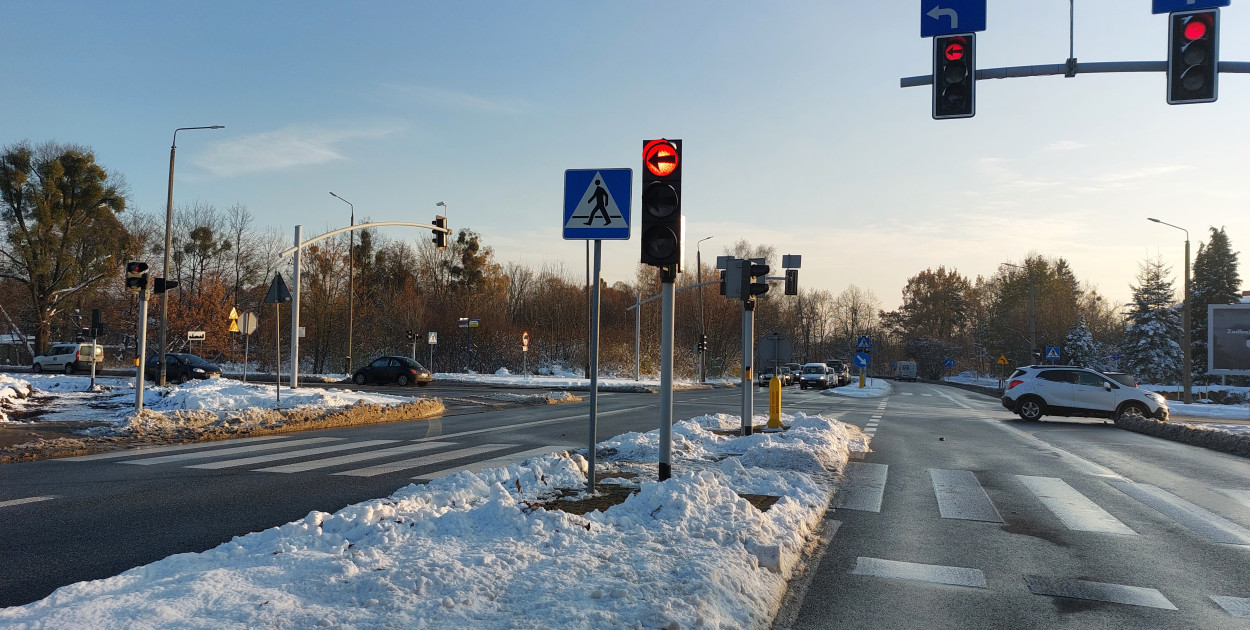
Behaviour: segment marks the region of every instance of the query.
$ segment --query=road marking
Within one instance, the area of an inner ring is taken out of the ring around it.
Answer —
[[[1238,618],[1250,619],[1250,599],[1245,598],[1222,596],[1208,596],[1222,608],[1231,615]]]
[[[396,455],[405,455],[411,453],[456,445],[452,442],[441,442],[431,441],[360,453],[345,455],[306,462],[301,462],[258,469],[253,470],[257,472],[292,473],[308,471],[336,466],[349,464]]]
[[[469,457],[482,453],[500,450],[515,447],[515,444],[486,444],[480,446],[466,448],[419,457],[353,470],[336,473],[334,475],[344,475],[368,477],[436,464],[451,460]]]
[[[1131,535],[1137,535],[1134,531],[1062,480],[1057,478],[1015,475],[1048,509],[1070,529],[1074,530]]]
[[[51,500],[59,498],[59,495],[46,495],[42,496],[39,496],[8,500],[4,501],[0,501],[0,508],[8,507]]]
[[[911,396],[916,395],[912,392],[904,392],[900,394],[906,396]]]
[[[1197,535],[1211,542],[1241,545],[1250,545],[1250,532],[1236,524],[1150,484],[1141,484],[1129,482],[1107,482],[1113,487],[1141,502],[1171,519]]]
[[[339,441],[344,438],[333,438],[323,437],[273,443],[260,444],[188,453],[184,453],[137,460],[130,460],[117,462],[123,464],[146,465],[162,464],[197,459],[203,459],[266,450],[270,450],[295,446],[301,446],[332,441]]]
[[[934,394],[926,393],[921,393],[918,395],[926,397],[932,397],[933,395]]]
[[[852,462],[847,464],[843,480],[839,484],[834,499],[834,507],[880,513],[888,471],[888,465],[862,462]]]
[[[929,470],[939,507],[939,511],[942,518],[1002,523],[1003,521],[984,490],[971,471],[938,469],[930,468]]]
[[[1024,580],[1033,594],[1099,601],[1173,610],[1178,610],[1163,594],[1156,589],[1073,579],[1053,578],[1025,575]]]
[[[217,442],[200,442],[167,446],[137,448],[65,458],[59,461],[90,461],[104,459],[138,456],[154,453],[173,452],[202,448],[215,448],[243,443],[281,439],[290,439],[290,435],[274,435],[233,440],[225,440]]]
[[[545,455],[560,451],[578,448],[575,444],[562,446],[554,445],[541,447],[460,466],[435,471],[414,477],[412,479],[427,482],[439,478],[466,471],[475,473],[486,469],[503,467],[523,461],[531,457]]]
[[[394,443],[399,440],[367,440],[369,441],[354,442],[293,451],[287,451],[243,458],[233,459],[187,466],[185,468],[202,469],[219,469],[231,467],[244,466],[272,461],[318,455],[338,451],[362,448]]]
[[[1218,491],[1238,501],[1247,507],[1250,507],[1250,490],[1224,489],[1218,489]]]
[[[896,579],[903,579],[950,585],[980,588],[987,588],[983,572],[976,569],[895,561],[874,558],[858,557],[856,567],[850,572],[854,574]]]

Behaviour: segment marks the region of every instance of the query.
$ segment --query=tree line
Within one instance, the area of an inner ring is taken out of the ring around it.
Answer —
[[[898,309],[885,312],[874,292],[852,285],[839,293],[801,288],[796,296],[781,295],[780,286],[761,296],[755,314],[757,335],[779,331],[793,340],[796,362],[849,359],[862,335],[872,338],[873,370],[884,373],[892,361],[916,359],[924,377],[939,377],[948,358],[961,370],[992,371],[1002,355],[1012,366],[1041,360],[1037,353],[1046,346],[1063,347],[1062,361],[1130,371],[1147,381],[1166,382],[1179,377],[1179,307],[1169,270],[1158,260],[1143,261],[1130,306],[1110,302],[1078,278],[1066,260],[1033,254],[973,279],[945,266],[921,271],[907,280]],[[301,258],[301,371],[338,374],[348,369],[349,327],[353,368],[384,354],[412,355],[439,371],[581,368],[587,364],[588,288],[576,272],[557,263],[538,268],[499,262],[481,234],[466,227],[441,251],[427,235],[409,242],[364,229],[309,245]],[[91,309],[100,308],[108,325],[103,341],[113,362],[129,366],[137,350],[138,299],[124,291],[122,276],[126,260],[147,260],[157,276],[164,253],[165,217],[128,210],[129,192],[122,176],[99,166],[90,148],[68,144],[20,142],[0,150],[0,299],[7,321],[0,321],[17,339],[30,334],[35,353],[74,336],[89,323]],[[170,277],[181,284],[169,296],[169,351],[191,350],[213,361],[241,361],[244,337],[229,331],[231,309],[258,314],[260,325],[248,341],[249,358],[262,370],[277,368],[275,343],[290,348],[290,307],[262,303],[276,272],[291,280],[290,261],[279,256],[290,235],[256,225],[256,215],[242,202],[223,208],[200,202],[174,207]],[[702,270],[686,269],[677,280],[674,367],[683,378],[698,374],[700,334],[708,335],[707,366],[709,376],[735,378],[741,367],[740,302],[722,297],[714,286],[680,291],[720,273],[707,263]],[[639,264],[632,278],[601,285],[600,364],[603,372],[624,376],[634,373],[636,316],[641,373],[659,372],[659,301],[630,308],[661,290],[656,271]],[[1237,258],[1223,229],[1211,229],[1195,260],[1192,292],[1195,378],[1205,373],[1205,303],[1233,303],[1240,297]],[[726,255],[764,259],[775,269],[780,259],[773,246],[740,240],[723,249]],[[7,349],[13,363],[30,363],[21,343]],[[188,345],[187,331],[205,331],[205,341]],[[480,328],[461,329],[459,318],[478,318]],[[529,333],[529,354],[522,356],[521,333]],[[146,343],[156,351],[155,320]],[[437,345],[426,343],[429,332],[437,333]]]

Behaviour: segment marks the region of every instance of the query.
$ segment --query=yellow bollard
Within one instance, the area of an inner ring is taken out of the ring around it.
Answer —
[[[781,383],[779,377],[775,375],[770,379],[769,386],[769,419],[767,424],[767,428],[772,429],[779,429],[783,428],[780,418],[781,408]]]
[[[859,388],[865,388],[865,376],[862,372],[859,376]]]

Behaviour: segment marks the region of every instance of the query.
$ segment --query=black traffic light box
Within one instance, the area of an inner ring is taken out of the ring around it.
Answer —
[[[682,247],[681,181],[682,165],[681,158],[682,140],[655,139],[644,141],[642,179],[641,263],[668,269],[674,277],[680,270]]]
[[[178,287],[180,283],[175,280],[167,280],[161,277],[157,277],[153,279],[153,294],[161,294]]]
[[[743,288],[741,296],[742,300],[751,300],[754,296],[766,293],[770,289],[765,278],[770,271],[770,267],[766,264],[761,263],[765,259],[754,259],[757,261],[747,260],[743,261]]]
[[[939,36],[933,38],[934,42],[932,113],[933,119],[963,118],[975,116],[975,33]]]
[[[131,293],[136,294],[148,286],[148,266],[145,262],[131,261],[126,264],[125,288]]]
[[[798,269],[787,269],[785,273],[785,282],[784,295],[798,295]]]
[[[448,234],[446,231],[446,217],[441,215],[436,215],[432,224],[438,229],[433,230],[433,239],[436,249],[441,250],[445,250],[448,242]]]
[[[1218,38],[1219,8],[1169,13],[1169,48],[1167,72],[1168,93],[1167,104],[1180,104],[1214,102],[1218,95]]]

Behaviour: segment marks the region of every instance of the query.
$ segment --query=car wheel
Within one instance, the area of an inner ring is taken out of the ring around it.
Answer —
[[[42,373],[43,369],[41,364],[37,363],[35,363],[32,367],[32,371],[37,374]]]
[[[188,375],[184,373],[179,376],[178,380],[178,384],[183,384],[187,383],[190,379]]]
[[[74,369],[74,363],[67,363],[64,367],[64,373],[68,375],[73,374],[75,370]]]
[[[357,385],[366,385],[366,376],[362,371],[354,375],[353,380]]]
[[[404,374],[402,374],[397,377],[397,383],[400,387],[409,385],[410,381],[409,376]]]
[[[1126,419],[1143,419],[1149,415],[1147,410],[1141,403],[1133,402],[1126,402],[1118,409],[1115,420]]]
[[[1018,403],[1018,413],[1021,418],[1026,421],[1038,421],[1045,414],[1045,407],[1044,402],[1037,398],[1033,397],[1029,397],[1022,400]]]

